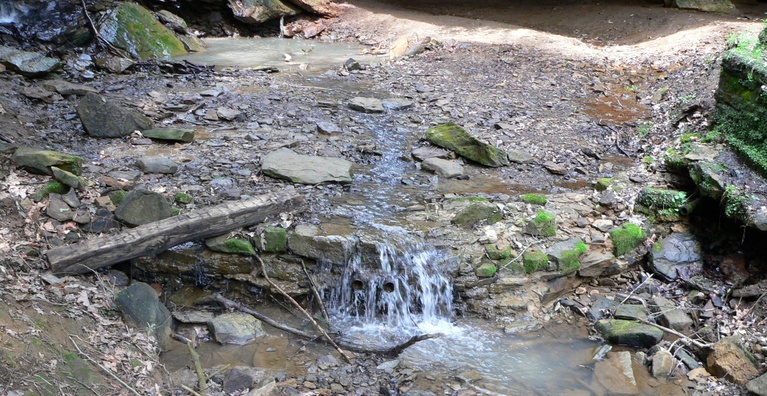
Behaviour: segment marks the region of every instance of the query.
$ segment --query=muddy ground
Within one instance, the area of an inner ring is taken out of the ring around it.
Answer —
[[[197,144],[180,147],[141,146],[132,138],[109,140],[89,139],[75,116],[76,97],[49,103],[24,96],[23,90],[40,82],[1,72],[3,136],[17,145],[36,145],[83,156],[87,164],[84,177],[95,182],[84,196],[93,198],[101,192],[100,177],[111,170],[131,167],[138,155],[165,154],[185,164],[178,176],[149,176],[141,181],[153,189],[171,194],[195,185],[197,206],[225,200],[220,187],[210,182],[219,175],[229,177],[232,187],[247,194],[263,193],[285,185],[259,174],[259,158],[268,151],[286,146],[305,154],[341,156],[364,166],[374,164],[378,157],[365,128],[366,118],[343,107],[344,100],[357,95],[405,96],[416,100],[416,109],[391,116],[388,125],[421,134],[436,121],[451,120],[502,148],[526,151],[537,161],[495,170],[471,169],[472,181],[429,190],[427,176],[412,182],[420,188],[407,198],[422,202],[444,193],[477,194],[555,193],[592,190],[592,181],[626,169],[644,183],[664,184],[662,168],[642,158],[658,158],[682,133],[705,132],[718,76],[718,59],[729,37],[743,31],[760,29],[764,3],[741,4],[734,15],[713,15],[665,8],[648,2],[614,4],[545,2],[505,4],[482,2],[469,9],[456,2],[405,4],[365,1],[346,4],[322,39],[359,41],[375,51],[387,49],[398,38],[435,40],[426,51],[412,57],[381,61],[353,74],[339,72],[341,65],[320,73],[266,73],[254,70],[204,71],[194,74],[167,74],[150,67],[123,75],[97,74],[93,81],[83,81],[77,71],[65,69],[59,77],[88,84],[162,122],[191,125],[209,135]],[[113,290],[99,275],[67,279],[64,284],[52,285],[39,278],[46,265],[40,254],[50,246],[62,243],[67,232],[41,214],[45,203],[27,206],[21,200],[47,181],[13,169],[4,158],[0,247],[4,253],[0,268],[2,307],[0,346],[0,389],[50,394],[128,394],[131,389],[141,394],[169,394],[169,374],[160,367],[152,341],[124,326],[110,302]],[[182,102],[184,95],[226,86],[220,96],[193,99],[207,107],[249,105],[240,108],[248,121],[222,122],[182,116],[166,109],[168,103]],[[349,191],[337,186],[301,187],[311,207],[293,221],[317,222],[335,214],[333,200]],[[355,131],[347,140],[324,140],[306,132],[317,120],[330,119]],[[541,165],[549,160],[572,171],[556,176]],[[398,385],[391,378],[379,378],[369,389],[377,388],[379,380],[394,389]],[[606,216],[630,216],[627,207]]]

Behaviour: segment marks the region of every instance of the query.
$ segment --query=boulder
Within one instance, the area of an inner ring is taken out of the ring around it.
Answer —
[[[226,313],[218,316],[208,322],[208,326],[215,340],[221,344],[232,344],[243,345],[256,338],[261,337],[266,335],[261,321],[248,314],[236,312],[237,313]]]
[[[101,96],[93,93],[87,93],[80,101],[77,107],[77,112],[85,129],[89,136],[94,137],[113,138],[126,136],[137,130],[141,131],[153,128],[153,122],[145,116],[137,112],[125,108],[105,99]]]
[[[279,0],[241,0],[239,1],[228,1],[228,4],[233,13],[234,17],[245,23],[252,24],[258,24],[285,16],[292,16],[300,13],[300,9],[290,3],[286,3]],[[308,0],[307,3],[312,1],[314,0]]]
[[[73,188],[77,190],[83,190],[85,187],[85,182],[83,178],[73,173],[60,168],[55,166],[51,166],[50,169],[52,172],[55,179],[63,184]]]
[[[185,54],[186,50],[184,45],[171,30],[158,21],[150,11],[137,4],[125,2],[120,4],[115,8],[109,11],[99,29],[100,35],[109,43],[136,58],[143,59],[158,58],[165,59]]]
[[[326,260],[332,263],[344,265],[348,258],[349,253],[358,240],[351,235],[323,235],[318,226],[302,224],[296,226],[293,232],[288,235],[288,247],[292,253],[309,258]]]
[[[657,344],[663,338],[663,331],[653,326],[631,321],[615,319],[604,319],[596,322],[596,328],[608,342],[623,345],[640,348],[648,348]]]
[[[608,251],[589,249],[580,259],[581,265],[578,274],[582,277],[595,278],[604,275],[612,275],[619,272],[619,266],[614,255]]]
[[[669,351],[665,349],[661,349],[653,355],[652,360],[652,365],[651,370],[653,377],[660,379],[669,377],[672,371],[675,366],[675,361],[673,355]]]
[[[423,161],[421,165],[423,169],[433,172],[442,177],[449,178],[454,178],[463,175],[464,169],[462,165],[458,162],[439,158],[430,158]]]
[[[82,172],[82,158],[80,157],[49,150],[43,150],[30,147],[18,147],[12,157],[15,164],[19,167],[34,173],[49,175],[53,175],[52,167],[56,167],[75,175],[80,175]]]
[[[767,373],[753,379],[746,383],[746,389],[751,392],[759,396],[767,396]]]
[[[649,258],[650,266],[654,272],[662,278],[668,281],[674,281],[678,276],[677,270],[687,270],[693,267],[700,267],[702,258],[701,247],[699,243],[693,235],[688,233],[673,233],[655,243],[650,251]]]
[[[646,308],[642,305],[622,304],[615,309],[614,318],[618,319],[631,320],[648,320],[648,313]]]
[[[115,302],[122,313],[127,322],[141,329],[147,329],[152,332],[158,340],[161,348],[165,349],[170,345],[171,323],[171,315],[168,309],[160,302],[156,291],[150,285],[140,282],[135,282],[130,286],[117,294]]]
[[[289,180],[295,183],[306,184],[317,184],[329,182],[348,183],[352,182],[351,170],[352,162],[339,158],[311,156],[298,154],[288,149],[281,149],[268,154],[263,158],[262,171],[267,176]]]
[[[506,152],[486,143],[482,142],[454,123],[447,123],[429,129],[426,133],[426,140],[435,145],[441,147],[454,151],[459,155],[470,160],[489,167],[499,167],[509,165],[509,160]]]
[[[693,324],[692,319],[681,309],[676,307],[676,304],[659,295],[656,295],[651,298],[650,305],[651,309],[658,315],[657,322],[662,325],[681,332],[688,330]]]
[[[171,208],[166,198],[161,194],[143,190],[133,190],[128,193],[115,211],[115,216],[121,221],[131,226],[136,226],[153,222],[171,217]]]
[[[707,358],[707,368],[710,373],[718,377],[723,377],[729,381],[741,385],[745,384],[760,373],[756,360],[753,355],[747,351],[740,345],[740,340],[736,335],[719,341],[713,345],[713,350]]]
[[[33,77],[37,77],[42,76],[58,69],[61,65],[60,60],[44,56],[43,53],[23,51],[10,47],[4,46],[0,46],[0,63],[8,69],[23,75]]]

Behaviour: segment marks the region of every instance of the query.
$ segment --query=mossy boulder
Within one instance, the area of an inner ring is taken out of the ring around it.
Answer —
[[[426,133],[426,140],[433,144],[453,151],[460,156],[480,164],[490,167],[499,167],[508,165],[509,161],[507,153],[502,150],[491,145],[483,142],[474,137],[458,125],[453,123],[448,123],[430,128]]]
[[[206,247],[214,251],[231,254],[237,254],[247,256],[255,256],[256,253],[251,243],[247,239],[232,237],[228,235],[224,235],[207,239],[205,242]]]
[[[719,83],[715,96],[716,104],[713,119],[713,130],[723,135],[728,143],[757,170],[767,176],[767,94],[761,88],[767,84],[767,64],[763,56],[765,45],[753,37],[740,37],[736,45],[723,53]]]
[[[525,229],[525,233],[536,236],[549,237],[556,235],[557,225],[555,215],[542,209],[541,209],[537,211],[536,216],[528,221]]]
[[[713,162],[698,162],[691,166],[689,172],[690,176],[697,186],[702,196],[716,200],[719,200],[724,192],[725,184],[723,173],[728,170],[723,165]]]
[[[605,340],[611,343],[616,344],[639,348],[648,348],[657,344],[663,338],[663,331],[655,327],[641,323],[632,321],[615,319],[604,319],[596,322],[595,326]]]
[[[245,23],[252,24],[258,24],[285,16],[290,16],[297,15],[302,10],[288,2],[283,2],[279,0],[241,0],[236,2],[232,1],[228,2],[230,8],[237,19]]]
[[[530,193],[528,194],[523,194],[521,197],[522,201],[529,204],[535,205],[539,205],[543,206],[547,203],[547,199],[545,195],[541,194],[534,193]]]
[[[12,159],[17,166],[33,173],[49,175],[53,175],[52,166],[68,172],[74,175],[80,175],[82,172],[82,157],[71,155],[55,151],[38,149],[30,147],[18,147],[14,153]]]
[[[485,245],[485,251],[488,258],[492,260],[503,260],[507,259],[511,257],[512,251],[510,246],[506,246],[500,247],[494,244]]]
[[[470,228],[482,224],[486,225],[495,224],[503,218],[503,212],[498,206],[489,202],[479,201],[481,202],[475,202],[457,213],[451,222],[456,225]]]
[[[52,172],[55,179],[64,184],[70,187],[74,188],[78,190],[83,190],[85,187],[85,183],[84,179],[80,176],[74,174],[58,167],[52,166],[50,168]]]
[[[531,273],[540,270],[546,269],[548,266],[548,255],[543,252],[533,251],[529,251],[524,253],[522,259],[523,267],[526,273]]]
[[[595,185],[595,189],[598,191],[604,191],[608,188],[613,184],[613,179],[611,178],[601,178],[596,181]]]
[[[631,251],[646,238],[646,234],[644,230],[638,226],[632,223],[624,223],[622,226],[610,232],[610,234],[613,244],[613,252],[616,257],[619,257]]]
[[[585,253],[588,249],[587,245],[579,238],[572,238],[565,241],[559,242],[550,246],[547,250],[547,254],[550,260],[556,264],[559,270],[561,275],[569,275],[576,272],[580,269],[580,256]]]
[[[65,194],[69,189],[69,187],[59,182],[51,182],[42,187],[42,188],[32,195],[33,201],[38,202],[48,197],[53,193],[60,194]]]
[[[636,200],[636,206],[635,208],[638,212],[653,216],[657,219],[662,220],[673,221],[678,220],[681,215],[686,215],[690,209],[687,205],[687,193],[683,191],[664,189],[644,188],[639,194]]]
[[[258,246],[261,251],[269,253],[277,253],[286,252],[288,239],[287,232],[283,227],[267,226],[260,236]]]
[[[158,21],[150,11],[137,4],[125,2],[120,4],[109,12],[100,27],[99,32],[104,39],[114,46],[137,58],[143,59],[158,58],[165,59],[185,54],[187,49],[171,30]]]
[[[497,271],[496,265],[489,263],[483,263],[476,269],[475,273],[478,278],[490,278],[494,276]]]
[[[191,195],[184,193],[177,193],[174,198],[175,202],[180,204],[184,204],[184,205],[192,203],[194,199]]]

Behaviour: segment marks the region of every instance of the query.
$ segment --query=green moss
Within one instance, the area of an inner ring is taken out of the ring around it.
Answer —
[[[490,201],[486,198],[478,196],[471,196],[469,197],[460,197],[454,198],[453,197],[452,202],[488,202]]]
[[[668,148],[664,154],[663,159],[667,169],[671,172],[676,173],[686,173],[687,169],[688,161],[684,158],[683,154],[672,148]]]
[[[721,198],[724,191],[721,174],[724,170],[722,164],[714,162],[698,162],[689,168],[689,174],[691,178],[695,183],[702,196],[717,200]]]
[[[178,216],[181,212],[181,210],[179,208],[173,207],[171,209],[171,217]]]
[[[575,249],[580,252],[580,254],[586,253],[588,249],[588,246],[582,241],[578,241],[576,244]]]
[[[51,193],[64,194],[69,190],[69,187],[59,182],[51,182],[44,186],[34,194],[33,194],[32,198],[35,202],[39,202],[48,197]]]
[[[224,250],[228,253],[239,254],[249,256],[254,256],[256,255],[255,251],[250,243],[246,240],[238,238],[231,238],[224,241],[222,246]]]
[[[546,253],[533,251],[528,251],[523,254],[522,263],[524,269],[526,273],[531,273],[541,269],[546,269],[548,265],[548,256]]]
[[[176,203],[183,204],[188,204],[192,203],[194,199],[191,195],[184,193],[177,193],[174,198]]]
[[[453,151],[463,157],[483,165],[491,167],[499,167],[508,165],[509,161],[507,153],[493,146],[482,142],[454,123],[447,123],[430,128],[425,135],[426,140],[433,144]]]
[[[685,209],[687,201],[687,193],[683,191],[649,188],[641,190],[636,200],[636,210],[641,213],[647,214],[657,220],[670,221],[677,221],[681,215],[685,214]]]
[[[685,133],[680,137],[680,141],[682,144],[689,143],[694,141],[698,141],[702,138],[701,137],[699,133]]]
[[[556,235],[557,226],[555,216],[547,211],[542,210],[538,210],[536,216],[532,221],[535,231],[538,231],[533,234],[541,236],[548,237]]]
[[[276,253],[287,251],[287,232],[284,228],[272,226],[265,227],[266,228],[261,236],[261,248],[263,252]]]
[[[727,217],[741,222],[746,223],[748,219],[747,213],[748,197],[744,194],[734,185],[731,185],[726,188],[723,196],[724,212]]]
[[[475,272],[477,277],[482,278],[489,278],[494,276],[497,270],[497,268],[494,264],[488,263],[484,263],[477,268]]]
[[[503,212],[498,206],[487,202],[475,202],[457,213],[451,222],[454,224],[466,227],[475,227],[483,224],[486,225],[494,224],[503,219]]]
[[[541,194],[529,193],[530,194],[525,194],[521,196],[522,201],[529,204],[540,205],[544,205],[547,203],[547,199],[545,195]]]
[[[122,190],[113,190],[108,193],[108,197],[109,197],[111,202],[116,206],[119,206],[122,202],[127,194],[126,191]]]
[[[613,178],[599,178],[595,184],[595,189],[598,191],[604,191],[609,188],[612,184],[613,182]]]
[[[573,273],[577,271],[580,267],[580,262],[579,257],[583,252],[578,249],[571,249],[563,252],[559,260],[559,270],[562,275],[568,275]]]
[[[610,232],[610,234],[614,247],[614,255],[618,257],[623,255],[634,249],[638,245],[646,238],[646,233],[638,226],[632,223],[625,223],[620,227]]]
[[[511,247],[507,246],[504,248],[500,248],[496,245],[492,244],[487,244],[489,245],[485,245],[485,249],[487,257],[492,260],[504,260],[510,258],[511,254]]]
[[[121,3],[107,18],[101,26],[100,33],[105,39],[115,46],[141,59],[155,58],[169,58],[187,53],[185,47],[175,34],[155,19],[150,12],[136,3]]]

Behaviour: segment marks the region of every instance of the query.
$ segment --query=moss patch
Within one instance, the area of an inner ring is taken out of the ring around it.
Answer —
[[[163,25],[146,9],[135,3],[121,3],[107,18],[100,30],[100,34],[113,45],[141,59],[158,58],[169,58],[187,53],[185,47],[172,31]]]
[[[617,257],[624,255],[632,250],[646,238],[646,233],[638,226],[632,223],[624,223],[621,227],[610,232],[610,234],[614,247],[614,255]]]
[[[579,249],[573,249],[562,252],[559,262],[559,270],[562,275],[568,275],[573,273],[577,271],[580,267],[580,262],[579,258],[582,253]]]
[[[487,225],[496,223],[503,218],[503,212],[499,207],[493,204],[485,202],[475,202],[470,205],[456,214],[456,216],[452,219],[451,223],[465,227],[474,227],[482,224]]]
[[[490,244],[485,246],[485,250],[488,257],[492,260],[504,260],[510,258],[511,254],[511,247],[507,246],[500,249],[497,245]]]
[[[124,190],[113,190],[108,193],[108,197],[109,197],[111,202],[116,206],[118,206],[122,203],[124,199],[127,194]]]
[[[194,199],[191,195],[184,193],[177,193],[174,198],[175,202],[181,204],[188,204],[192,203]]]
[[[287,251],[287,232],[284,228],[272,226],[268,226],[261,235],[261,242],[260,247],[262,251],[270,253],[278,253]]]
[[[538,270],[546,269],[548,266],[548,256],[546,253],[533,251],[528,251],[523,254],[522,263],[524,269],[526,273],[530,273],[534,272]]]
[[[539,208],[536,215],[527,225],[526,232],[532,235],[547,237],[556,235],[557,226],[555,217],[553,214]]]
[[[475,273],[477,277],[482,278],[489,278],[494,276],[497,271],[497,267],[493,264],[489,263],[485,263],[481,265],[476,269]]]
[[[639,194],[636,200],[636,211],[655,217],[657,220],[674,221],[678,220],[680,216],[686,213],[687,193],[683,191],[651,188],[644,188]]]
[[[508,165],[509,161],[507,153],[495,147],[480,141],[456,124],[452,123],[446,123],[429,129],[426,133],[426,140],[433,144],[453,151],[463,157],[483,165],[491,167],[499,167]]]
[[[535,205],[539,205],[543,206],[547,203],[547,199],[545,195],[541,194],[529,193],[531,194],[525,194],[521,196],[522,201],[526,203]]]
[[[66,194],[69,189],[69,187],[59,182],[51,182],[42,187],[42,188],[32,195],[32,199],[36,202],[41,201],[46,198],[52,193],[62,194]]]
[[[613,178],[599,178],[595,184],[595,189],[598,191],[604,191],[611,186],[613,182]]]

